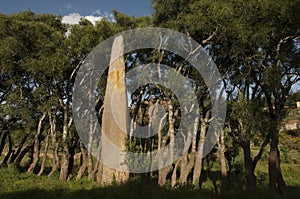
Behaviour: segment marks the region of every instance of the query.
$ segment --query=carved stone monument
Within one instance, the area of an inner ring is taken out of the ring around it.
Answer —
[[[127,100],[127,95],[125,81],[125,63],[123,55],[124,51],[124,41],[123,36],[118,36],[114,40],[111,52],[110,62],[108,76],[104,101],[104,110],[102,120],[102,138],[104,133],[109,143],[114,145],[120,149],[124,150],[126,149],[127,127],[127,111],[128,107]],[[121,183],[127,181],[129,177],[129,173],[111,168],[106,165],[103,165],[102,180],[102,184]],[[111,147],[102,142],[101,154],[106,156],[110,156]],[[111,155],[110,159],[117,162],[124,163],[125,167],[126,156],[122,155],[114,157]]]

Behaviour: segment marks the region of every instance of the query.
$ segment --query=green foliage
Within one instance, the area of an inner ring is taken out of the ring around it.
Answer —
[[[270,121],[275,118],[279,120],[284,114],[283,108],[286,102],[290,104],[300,100],[299,93],[288,97],[292,86],[299,76],[299,26],[297,1],[267,0],[234,0],[217,1],[213,0],[152,0],[154,11],[153,17],[132,17],[113,10],[115,21],[102,20],[95,25],[83,18],[78,25],[67,26],[61,22],[61,17],[48,14],[36,14],[30,11],[9,15],[0,15],[0,136],[2,140],[2,132],[9,130],[14,152],[20,145],[22,140],[26,138],[25,146],[30,146],[35,136],[37,125],[42,113],[49,112],[57,117],[57,141],[61,149],[63,144],[71,145],[73,140],[76,146],[76,130],[72,126],[64,144],[61,134],[63,126],[63,110],[59,100],[63,101],[68,109],[68,120],[72,117],[70,110],[72,103],[72,87],[74,79],[70,76],[81,65],[88,54],[97,44],[122,31],[140,27],[155,26],[165,27],[178,30],[191,36],[203,45],[217,65],[224,78],[230,101],[227,122],[232,128],[226,135],[226,156],[229,169],[230,192],[223,197],[248,197],[275,198],[274,193],[264,193],[264,187],[253,193],[241,193],[245,181],[239,145],[243,142],[252,147],[258,147],[276,124]],[[156,187],[155,183],[144,185],[136,181],[104,188],[98,184],[85,179],[80,181],[59,182],[54,178],[38,177],[32,174],[20,173],[13,169],[0,169],[0,198],[80,198],[84,197],[119,198],[197,198],[201,196],[216,198],[220,182],[219,165],[213,164],[218,159],[217,155],[211,153],[204,162],[206,176],[202,176],[202,189],[208,193],[200,191],[189,185],[180,187],[175,191]],[[300,139],[298,131],[292,131],[280,133],[280,149],[283,159],[283,173],[288,185],[298,188],[299,184],[298,168]],[[173,63],[174,68],[184,65],[187,72],[186,76],[191,79],[202,93],[199,99],[204,112],[210,108],[209,95],[200,76],[178,57],[172,59],[169,52],[166,51],[161,63],[168,64]],[[149,60],[158,62],[161,57],[162,52],[147,49],[134,56],[126,55],[128,65],[134,66]],[[266,152],[256,171],[259,186],[267,185]],[[129,150],[135,152],[144,152],[137,139],[127,141]],[[49,118],[46,118],[42,126],[42,133],[39,137],[42,146],[49,128]],[[99,107],[103,102],[106,80],[100,80],[99,85]],[[287,112],[287,119],[298,118],[300,112]],[[163,137],[169,130],[167,124],[162,129]],[[135,166],[139,166],[141,160],[137,160]],[[257,152],[257,148],[251,148],[253,152]],[[252,141],[254,145],[247,144]],[[5,150],[9,148],[6,143]]]

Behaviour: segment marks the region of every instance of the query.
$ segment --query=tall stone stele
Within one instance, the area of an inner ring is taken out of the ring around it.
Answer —
[[[110,62],[107,82],[105,95],[104,102],[104,110],[102,118],[102,138],[104,133],[107,138],[109,142],[117,147],[122,150],[126,150],[127,126],[127,112],[128,108],[127,99],[127,95],[125,81],[125,63],[123,53],[124,55],[124,41],[123,36],[119,36],[115,38],[112,46]],[[101,182],[108,185],[114,183],[121,183],[126,182],[129,178],[129,173],[113,168],[103,164],[103,168],[102,173]],[[101,155],[105,157],[110,159],[110,161],[120,162],[121,164],[126,162],[126,157],[118,154],[112,155],[112,147],[109,146],[102,141]],[[123,169],[127,165],[123,164]]]

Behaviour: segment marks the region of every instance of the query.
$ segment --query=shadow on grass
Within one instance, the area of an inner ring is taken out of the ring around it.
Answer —
[[[254,192],[237,191],[237,192],[232,191],[224,195],[218,195],[211,192],[207,192],[196,189],[193,190],[182,187],[175,190],[172,190],[158,187],[155,183],[148,183],[130,182],[122,185],[116,185],[104,187],[93,188],[88,190],[86,189],[78,189],[74,190],[70,189],[62,189],[58,188],[50,190],[41,188],[28,189],[28,190],[5,193],[0,194],[1,199],[61,199],[59,198],[68,199],[129,199],[166,199],[170,198],[175,199],[187,199],[200,198],[207,199],[211,198],[222,199],[220,198],[230,199],[235,198],[250,199],[254,198],[259,199],[271,199],[282,198],[275,193],[271,193],[267,188],[260,188]],[[289,187],[290,194],[291,198],[300,198],[300,187]]]
[[[58,176],[50,178],[46,176],[37,176],[34,174],[25,173],[13,168],[0,168],[0,199],[61,199],[59,198],[68,199],[119,199],[117,198],[124,199],[166,199],[170,198],[175,199],[200,199],[220,198],[230,199],[235,198],[250,199],[255,198],[260,199],[273,199],[280,198],[278,194],[270,192],[268,188],[260,185],[255,192],[247,192],[243,191],[243,182],[239,181],[239,178],[231,178],[230,189],[226,195],[218,195],[213,186],[219,177],[217,173],[210,173],[210,179],[208,179],[204,172],[202,178],[202,189],[196,189],[194,186],[190,185],[179,187],[173,190],[166,188],[162,188],[157,185],[157,179],[152,179],[146,182],[142,182],[140,178],[134,179],[124,184],[102,187],[98,183],[84,178],[78,181],[72,180],[64,182],[58,180]],[[289,188],[291,198],[300,198],[300,186],[290,187]],[[211,180],[211,184],[206,183]]]
[[[63,189],[55,189],[51,190],[39,188],[29,189],[29,190],[0,194],[0,199],[16,199],[20,198],[25,199],[35,199],[39,198],[44,199],[52,198],[81,199],[94,199],[98,198],[105,199],[112,199],[116,198],[129,199],[135,199],[133,198],[143,199],[170,198],[174,199],[178,198],[182,199],[189,198],[199,198],[199,194],[205,196],[204,198],[215,198],[213,193],[198,192],[200,190],[171,190],[159,187],[153,183],[144,183],[142,184],[137,181],[133,181],[122,185],[115,185],[104,187],[93,188],[88,190],[86,189],[77,190]]]

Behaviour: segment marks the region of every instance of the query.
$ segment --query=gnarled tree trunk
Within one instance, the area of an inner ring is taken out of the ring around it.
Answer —
[[[43,158],[40,170],[38,174],[38,176],[41,176],[43,174],[45,167],[47,156],[49,144],[49,132],[46,136],[45,142],[45,146],[44,151]]]
[[[41,133],[43,120],[44,120],[47,114],[45,111],[40,118],[39,121],[36,133],[34,138],[33,153],[33,161],[30,165],[27,171],[27,172],[32,173],[34,170],[39,160],[40,150],[40,142],[39,138]]]

